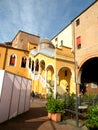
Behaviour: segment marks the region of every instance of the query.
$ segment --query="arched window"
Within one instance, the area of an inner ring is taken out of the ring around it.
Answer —
[[[31,68],[31,58],[29,58],[29,68]]]
[[[39,71],[39,62],[37,58],[36,62],[35,71]]]
[[[10,66],[14,66],[15,64],[15,60],[16,58],[14,54],[13,53],[10,57],[10,60],[9,64]]]
[[[27,59],[26,57],[22,57],[21,66],[21,67],[25,68],[26,67],[26,63]]]
[[[32,61],[32,71],[34,71],[34,61]]]

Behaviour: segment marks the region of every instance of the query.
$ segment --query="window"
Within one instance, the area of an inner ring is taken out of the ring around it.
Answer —
[[[77,19],[76,21],[76,25],[77,27],[80,23],[80,19]]]
[[[29,58],[29,68],[31,68],[31,58]]]
[[[55,43],[58,39],[59,38],[55,38]]]
[[[32,71],[34,71],[34,61],[32,61]]]
[[[61,40],[61,46],[63,46],[63,40]]]
[[[67,69],[65,72],[65,76],[67,76]]]
[[[14,54],[13,53],[10,57],[10,61],[9,65],[12,66],[16,65],[15,64],[15,58],[16,58]]]
[[[39,61],[37,60],[36,62],[35,71],[39,71]]]
[[[91,88],[97,88],[97,83],[91,83]]]
[[[81,36],[80,36],[76,38],[77,49],[80,49],[81,47]]]
[[[26,57],[22,57],[21,66],[21,67],[25,68],[26,67],[26,63],[27,59]]]

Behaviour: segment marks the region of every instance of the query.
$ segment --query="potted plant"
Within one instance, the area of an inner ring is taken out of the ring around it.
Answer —
[[[52,97],[47,99],[46,109],[48,112],[48,118],[53,120],[56,121],[61,121],[61,115],[64,110],[64,101],[61,99],[56,99]]]
[[[85,124],[89,130],[97,130],[98,128],[98,105],[94,106],[90,106],[88,109],[87,120],[86,118]]]

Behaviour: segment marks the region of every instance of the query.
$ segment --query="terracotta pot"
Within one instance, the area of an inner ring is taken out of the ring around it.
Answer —
[[[51,119],[52,115],[52,113],[48,113],[48,118]]]
[[[60,122],[61,120],[61,113],[53,113],[51,118],[53,121]]]

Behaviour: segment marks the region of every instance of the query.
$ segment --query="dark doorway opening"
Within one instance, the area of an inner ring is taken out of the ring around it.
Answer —
[[[98,86],[98,75],[97,77],[98,71],[98,57],[94,57],[96,58],[92,58],[86,61],[81,68],[82,69],[81,80],[80,91],[83,91],[84,94],[86,91],[86,86],[88,85],[92,85],[93,84],[97,86]]]

